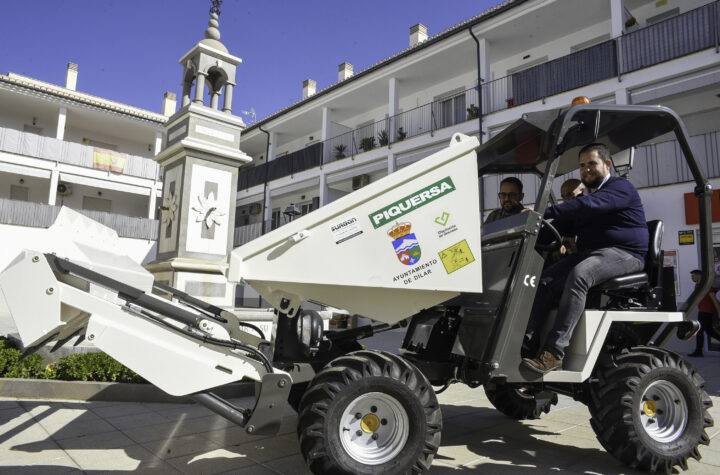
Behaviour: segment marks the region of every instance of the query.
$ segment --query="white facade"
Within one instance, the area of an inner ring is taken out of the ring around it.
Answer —
[[[162,147],[164,136],[163,126],[168,118],[164,115],[140,109],[77,91],[78,67],[70,62],[64,87],[12,73],[0,76],[0,234],[5,245],[0,261],[1,268],[25,239],[39,229],[49,226],[62,205],[89,213],[117,230],[128,245],[128,253],[141,262],[149,260],[155,256],[154,242],[158,227],[156,217],[162,185],[159,166],[151,159]],[[174,95],[167,93],[162,106],[167,113],[175,113]]]
[[[260,234],[264,215],[266,231],[289,220],[281,212],[293,203],[306,213],[445,147],[455,131],[477,136],[480,112],[484,142],[528,111],[568,106],[574,97],[584,95],[599,103],[636,104],[663,104],[676,110],[683,118],[695,145],[702,145],[708,177],[720,177],[720,55],[718,51],[719,2],[704,0],[685,1],[613,0],[578,2],[574,0],[511,0],[369,67],[303,99],[298,92],[298,102],[248,127],[242,136],[241,149],[254,158],[254,168],[240,169],[236,221],[237,245]],[[698,266],[697,245],[678,246],[677,231],[698,228],[685,223],[683,193],[692,191],[686,174],[667,171],[681,166],[679,152],[670,142],[672,153],[659,162],[651,155],[654,145],[640,149],[631,178],[642,191],[648,218],[665,220],[664,250],[678,250],[679,300],[684,300],[692,290],[688,272]],[[484,177],[481,206],[486,214],[497,206],[496,189],[502,177]],[[526,204],[532,204],[537,184],[525,177]],[[670,137],[660,137],[657,142],[669,141]]]
[[[423,24],[410,28],[408,47],[360,72],[343,62],[338,71],[310,72],[313,78],[328,74],[339,82],[304,98],[298,83],[298,102],[244,129],[239,149],[253,157],[253,164],[242,167],[239,172],[235,238],[236,246],[260,235],[264,218],[266,231],[290,220],[282,212],[292,203],[304,214],[444,148],[455,131],[477,136],[481,117],[484,142],[527,111],[567,106],[574,96],[584,95],[599,103],[666,104],[683,116],[697,153],[700,149],[709,177],[720,178],[720,105],[719,2],[706,0],[600,0],[586,3],[573,0],[511,0],[445,31],[432,35],[432,19],[424,19],[431,36],[417,35]],[[55,206],[62,204],[96,213],[128,239],[138,239],[137,250],[156,239],[162,181],[154,157],[165,141],[163,125],[176,108],[172,94],[166,94],[161,115],[76,91],[78,72],[73,64],[64,88],[15,74],[0,75],[0,225],[7,226],[48,226]],[[678,250],[679,300],[684,300],[692,290],[687,272],[697,266],[697,245],[678,245],[678,231],[698,229],[686,223],[683,195],[693,189],[669,138],[660,137],[659,144],[641,148],[630,178],[637,184],[644,199],[648,218],[665,220],[665,250]],[[96,148],[126,155],[122,173],[98,168]],[[497,206],[496,189],[502,177],[484,177],[480,203],[485,214]],[[527,204],[533,204],[536,183],[524,177]],[[139,261],[154,259],[155,251],[151,244]]]

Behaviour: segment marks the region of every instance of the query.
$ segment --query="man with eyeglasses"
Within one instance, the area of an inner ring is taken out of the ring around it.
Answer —
[[[523,211],[524,208],[521,202],[524,197],[522,181],[515,177],[509,177],[502,180],[500,186],[500,191],[498,195],[501,207],[491,212],[485,220],[485,224],[510,216],[518,214]]]
[[[561,368],[565,350],[569,345],[572,334],[584,311],[587,293],[592,287],[612,278],[643,270],[649,242],[649,235],[642,203],[636,188],[626,179],[610,176],[611,156],[608,147],[600,143],[593,143],[582,148],[579,153],[578,162],[582,183],[588,188],[590,193],[548,207],[544,214],[544,219],[553,219],[553,224],[562,235],[577,235],[578,252],[568,256],[543,271],[531,313],[523,345],[523,365],[529,369],[542,374]],[[550,310],[556,303],[558,308],[557,315],[552,328],[547,335],[541,352],[534,358],[539,339],[538,333],[542,328]]]

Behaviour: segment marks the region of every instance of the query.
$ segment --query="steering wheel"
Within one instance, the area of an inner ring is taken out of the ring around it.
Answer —
[[[554,238],[551,242],[546,244],[538,243],[535,244],[535,249],[541,252],[553,252],[561,248],[562,242],[562,237],[559,232],[550,222],[543,218],[541,218],[542,227],[546,227],[552,234]]]

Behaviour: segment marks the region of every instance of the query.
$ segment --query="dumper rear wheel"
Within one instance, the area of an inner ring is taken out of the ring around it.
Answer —
[[[358,351],[335,359],[316,375],[300,404],[297,430],[302,454],[313,473],[354,474],[390,474],[423,473],[429,469],[440,444],[442,417],[436,396],[428,380],[417,368],[398,356],[386,352]]]
[[[484,386],[486,395],[495,408],[507,416],[517,420],[536,419],[540,418],[543,413],[548,413],[553,405],[558,403],[558,397],[556,393],[548,391],[537,392],[531,387],[519,384],[503,383],[489,383]]]
[[[591,386],[591,399],[589,405],[592,426],[600,442],[607,451],[629,466],[653,472],[673,473],[675,465],[687,470],[687,458],[700,459],[698,444],[708,445],[709,439],[705,429],[714,423],[708,412],[713,403],[704,389],[704,380],[690,364],[677,355],[661,348],[635,347],[609,357],[596,372],[599,380]]]

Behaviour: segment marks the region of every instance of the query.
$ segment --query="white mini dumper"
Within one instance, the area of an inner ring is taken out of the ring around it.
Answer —
[[[662,348],[673,332],[685,339],[697,332],[697,324],[685,319],[710,287],[712,278],[710,187],[691,151],[683,124],[674,112],[662,107],[582,104],[559,110],[527,114],[482,147],[475,138],[456,134],[447,148],[240,247],[229,256],[228,280],[248,284],[275,308],[275,322],[269,339],[238,315],[153,281],[152,275],[129,258],[112,252],[118,248],[116,233],[64,208],[40,249],[23,251],[0,275],[4,309],[14,318],[26,355],[47,344],[87,340],[169,394],[190,397],[255,434],[277,433],[286,403],[297,409],[300,448],[311,471],[320,474],[418,473],[428,471],[441,440],[442,416],[434,388],[456,383],[481,386],[496,409],[515,419],[534,419],[549,411],[560,392],[588,405],[593,429],[608,452],[633,468],[670,473],[676,465],[686,470],[688,457],[699,459],[698,445],[710,443],[705,429],[713,424],[703,380],[687,360]],[[662,222],[649,222],[651,241],[645,271],[607,281],[591,291],[583,318],[577,326],[562,369],[540,376],[521,367],[521,344],[547,251],[560,245],[559,235],[541,215],[553,198],[552,181],[576,168],[579,147],[590,142],[605,142],[619,161],[635,146],[667,133],[675,133],[694,179],[699,203],[702,280],[683,308],[676,309],[673,282],[662,269]],[[481,226],[479,176],[508,173],[533,173],[540,179],[534,210]],[[302,310],[304,301],[333,306],[372,319],[376,324],[345,330],[325,331],[318,312]],[[213,393],[212,389],[244,379],[258,381],[255,408],[238,408]],[[408,328],[399,355],[363,349],[358,340],[401,325]],[[537,239],[544,227],[556,237],[549,245]]]

